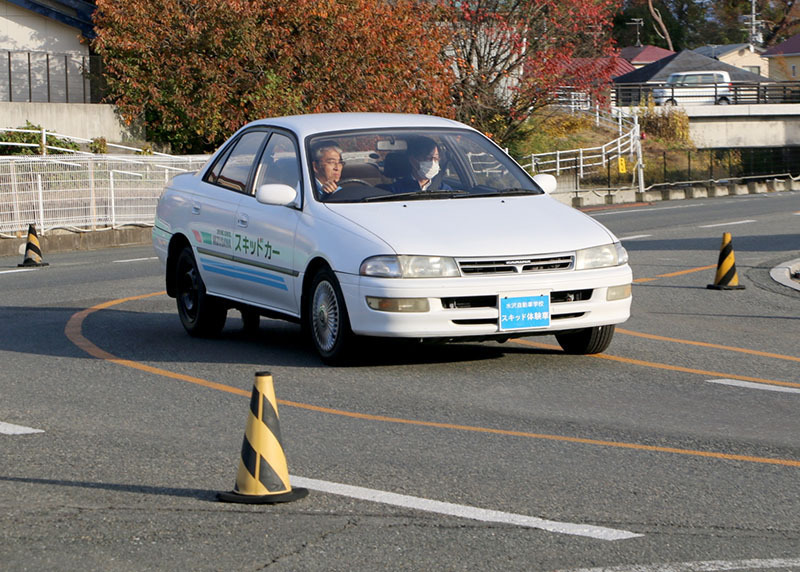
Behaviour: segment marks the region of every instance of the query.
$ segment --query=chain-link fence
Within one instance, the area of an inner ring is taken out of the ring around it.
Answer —
[[[60,156],[46,157],[0,157],[0,237],[12,237],[17,233],[27,230],[29,224],[35,224],[41,234],[58,227],[79,231],[118,227],[124,225],[153,225],[156,204],[164,187],[175,174],[197,170],[207,161],[208,156],[162,157],[127,157],[106,155],[86,156]]]

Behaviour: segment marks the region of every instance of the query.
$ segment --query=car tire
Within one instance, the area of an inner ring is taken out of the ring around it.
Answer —
[[[722,97],[718,100],[718,104],[721,105],[728,105],[730,102],[727,97]]]
[[[304,328],[318,354],[324,363],[331,365],[344,364],[350,356],[354,337],[350,328],[348,315],[343,295],[337,279],[332,271],[327,266],[318,270],[314,276],[307,296]]]
[[[676,100],[674,99],[668,99],[665,103],[666,106],[676,106],[677,104]]]
[[[254,308],[249,307],[240,309],[244,332],[253,333],[258,331],[260,327],[260,320],[261,316],[259,311]]]
[[[187,332],[193,337],[210,337],[219,334],[223,328],[226,320],[227,310],[220,300],[212,296],[208,295],[191,248],[187,246],[180,254],[176,265],[175,282],[176,301],[180,320]]]
[[[609,325],[605,326],[598,326],[567,333],[556,334],[556,338],[559,344],[566,353],[576,355],[581,355],[601,353],[608,348],[612,340],[615,329],[615,325]]]

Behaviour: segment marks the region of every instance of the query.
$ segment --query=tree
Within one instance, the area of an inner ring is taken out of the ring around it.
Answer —
[[[795,0],[761,0],[756,3],[756,21],[761,23],[758,27],[762,35],[762,43],[764,47],[772,46],[785,40],[800,31],[800,7]],[[748,42],[747,21],[750,17],[752,8],[750,0],[725,0],[711,4],[713,19],[718,22],[722,31],[727,34],[739,32],[739,36]]]
[[[749,34],[747,22],[751,14],[751,0],[626,0],[622,11],[614,18],[614,37],[621,46],[634,45],[635,31],[628,24],[632,18],[642,18],[644,25],[642,29],[642,43],[668,47],[667,38],[671,39],[674,50],[691,49],[704,45],[714,44],[718,45],[749,42]],[[795,0],[757,0],[756,5],[756,19],[759,23],[758,29],[762,34],[764,47],[770,46],[780,42],[800,31],[800,7]],[[657,22],[659,16],[663,21],[663,28]],[[655,14],[650,12],[649,5],[653,6]]]
[[[128,122],[143,119],[148,139],[170,144],[175,152],[203,152],[215,148],[233,131],[251,119],[270,116],[329,111],[378,111],[421,112],[449,116],[453,114],[449,91],[453,73],[443,60],[442,47],[449,44],[449,30],[436,24],[441,13],[434,5],[422,0],[238,0],[97,0],[94,49],[103,56],[110,96]]]
[[[512,147],[524,134],[524,122],[537,110],[553,102],[558,89],[563,87],[596,92],[606,87],[612,68],[613,43],[608,33],[613,15],[618,7],[617,0],[449,0],[450,19],[453,29],[452,55],[456,77],[453,92],[458,118],[490,134],[502,145]]]

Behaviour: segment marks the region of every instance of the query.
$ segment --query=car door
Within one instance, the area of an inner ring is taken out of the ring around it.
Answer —
[[[255,172],[254,182],[249,192],[238,205],[236,216],[236,227],[232,236],[235,259],[242,277],[240,295],[243,300],[255,305],[293,315],[300,316],[299,303],[295,295],[295,286],[299,273],[298,262],[295,258],[295,235],[301,212],[300,208],[302,195],[300,161],[297,143],[289,133],[274,131],[270,135]],[[287,206],[262,204],[256,200],[255,193],[259,186],[271,183],[278,183],[288,185],[297,191],[297,198],[293,204]]]
[[[264,129],[246,131],[228,146],[206,173],[201,184],[202,193],[192,198],[190,221],[189,225],[198,264],[207,289],[210,293],[225,297],[231,297],[238,291],[240,278],[232,263],[234,252],[234,233],[238,206],[248,190],[256,159],[269,133]]]

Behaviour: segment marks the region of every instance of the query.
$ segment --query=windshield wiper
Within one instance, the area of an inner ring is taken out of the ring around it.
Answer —
[[[466,195],[470,197],[485,197],[508,196],[540,195],[544,194],[541,190],[535,189],[526,189],[518,187],[513,187],[505,189],[490,192],[474,193]]]
[[[460,198],[464,196],[471,196],[466,191],[456,190],[443,190],[424,191],[417,191],[385,195],[379,195],[370,197],[366,197],[360,202],[372,202],[404,200],[425,200],[433,198]]]

